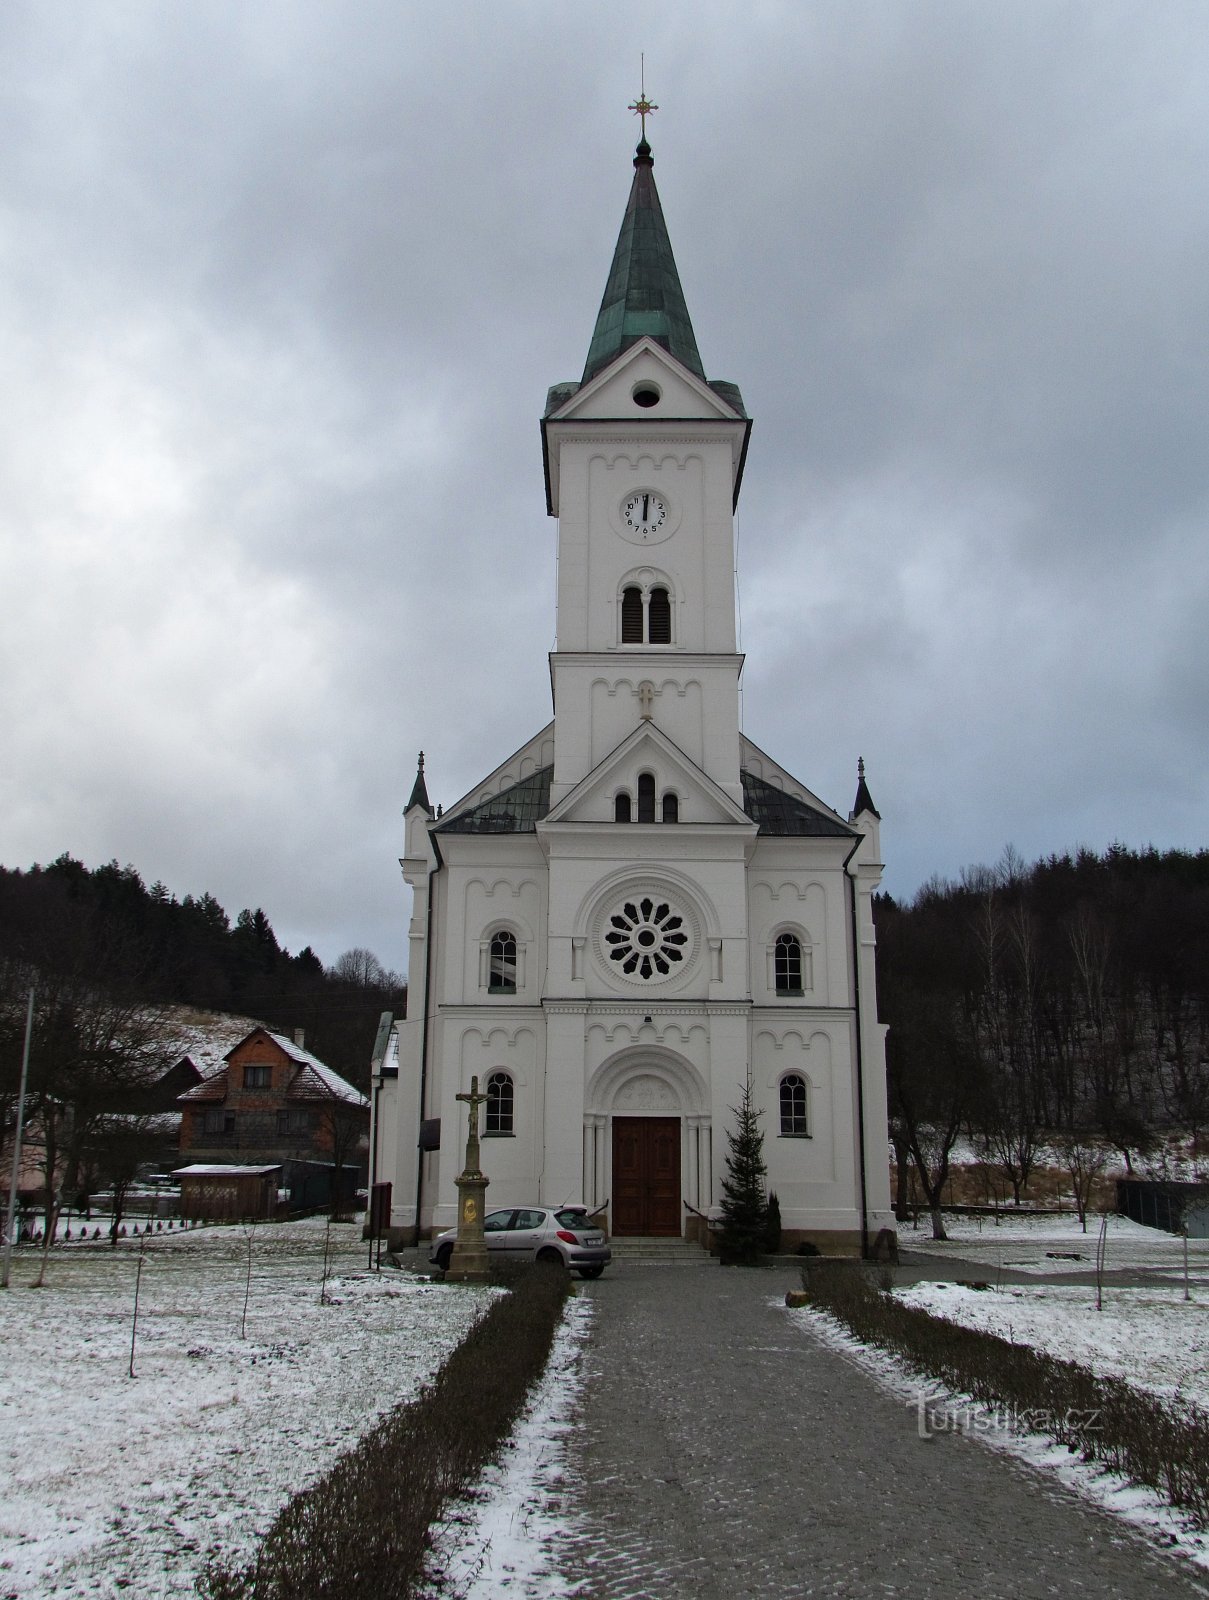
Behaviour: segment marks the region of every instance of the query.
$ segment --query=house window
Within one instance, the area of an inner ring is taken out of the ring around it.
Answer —
[[[675,792],[669,791],[662,798],[662,819],[664,823],[675,823],[679,821],[678,804],[678,797]]]
[[[219,1109],[205,1111],[203,1118],[203,1131],[207,1134],[232,1134],[235,1130],[235,1113]]]
[[[316,1124],[316,1113],[304,1110],[278,1110],[277,1115],[277,1131],[279,1135],[308,1134],[313,1130]]]
[[[656,820],[655,813],[656,790],[654,776],[648,772],[639,775],[637,788],[638,792],[637,819],[639,823],[652,823]]]
[[[496,1071],[488,1077],[486,1089],[485,1134],[499,1136],[512,1135],[514,1131],[514,1087],[512,1077],[505,1071]]]
[[[643,622],[643,604],[641,590],[635,586],[628,586],[622,593],[622,643],[644,643]]]
[[[493,935],[490,945],[488,992],[502,994],[515,994],[517,990],[517,943],[514,935],[506,929]]]
[[[782,1136],[809,1137],[807,1117],[807,1096],[805,1079],[799,1074],[791,1073],[782,1078],[780,1084],[780,1132]]]
[[[795,935],[783,932],[776,938],[774,950],[774,965],[775,993],[780,996],[802,995],[803,991],[803,967],[801,943]]]
[[[631,796],[626,792],[621,792],[615,798],[615,821],[629,823],[632,819],[632,805]]]
[[[266,1064],[262,1065],[248,1065],[244,1067],[243,1077],[245,1089],[266,1088],[271,1087],[271,1065]]]

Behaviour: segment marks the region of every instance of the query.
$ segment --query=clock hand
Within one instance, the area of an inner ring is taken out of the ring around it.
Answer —
[[[649,513],[649,495],[644,494],[643,499],[643,520],[645,523],[648,519]]]

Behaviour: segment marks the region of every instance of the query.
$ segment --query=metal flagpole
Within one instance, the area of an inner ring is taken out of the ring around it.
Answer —
[[[25,1102],[34,1009],[35,989],[31,986],[29,993],[12,1165],[6,1220],[3,1266],[0,1270],[0,1288],[8,1288],[14,1237],[15,1212],[19,1178]]]

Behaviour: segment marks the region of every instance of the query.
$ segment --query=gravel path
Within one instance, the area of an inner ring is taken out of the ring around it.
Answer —
[[[1059,1596],[1161,1600],[1209,1593],[1181,1562],[1155,1553],[1124,1527],[1027,1467],[962,1435],[918,1439],[915,1414],[841,1357],[793,1324],[775,1302],[796,1280],[792,1273],[618,1262],[590,1292],[595,1310],[582,1418],[573,1435],[568,1490],[582,1521],[561,1551],[580,1600],[892,1595],[1017,1600]]]

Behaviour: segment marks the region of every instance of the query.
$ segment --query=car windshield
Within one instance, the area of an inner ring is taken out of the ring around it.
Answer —
[[[579,1208],[566,1208],[555,1213],[556,1220],[560,1226],[573,1230],[590,1231],[594,1226],[585,1211]]]

